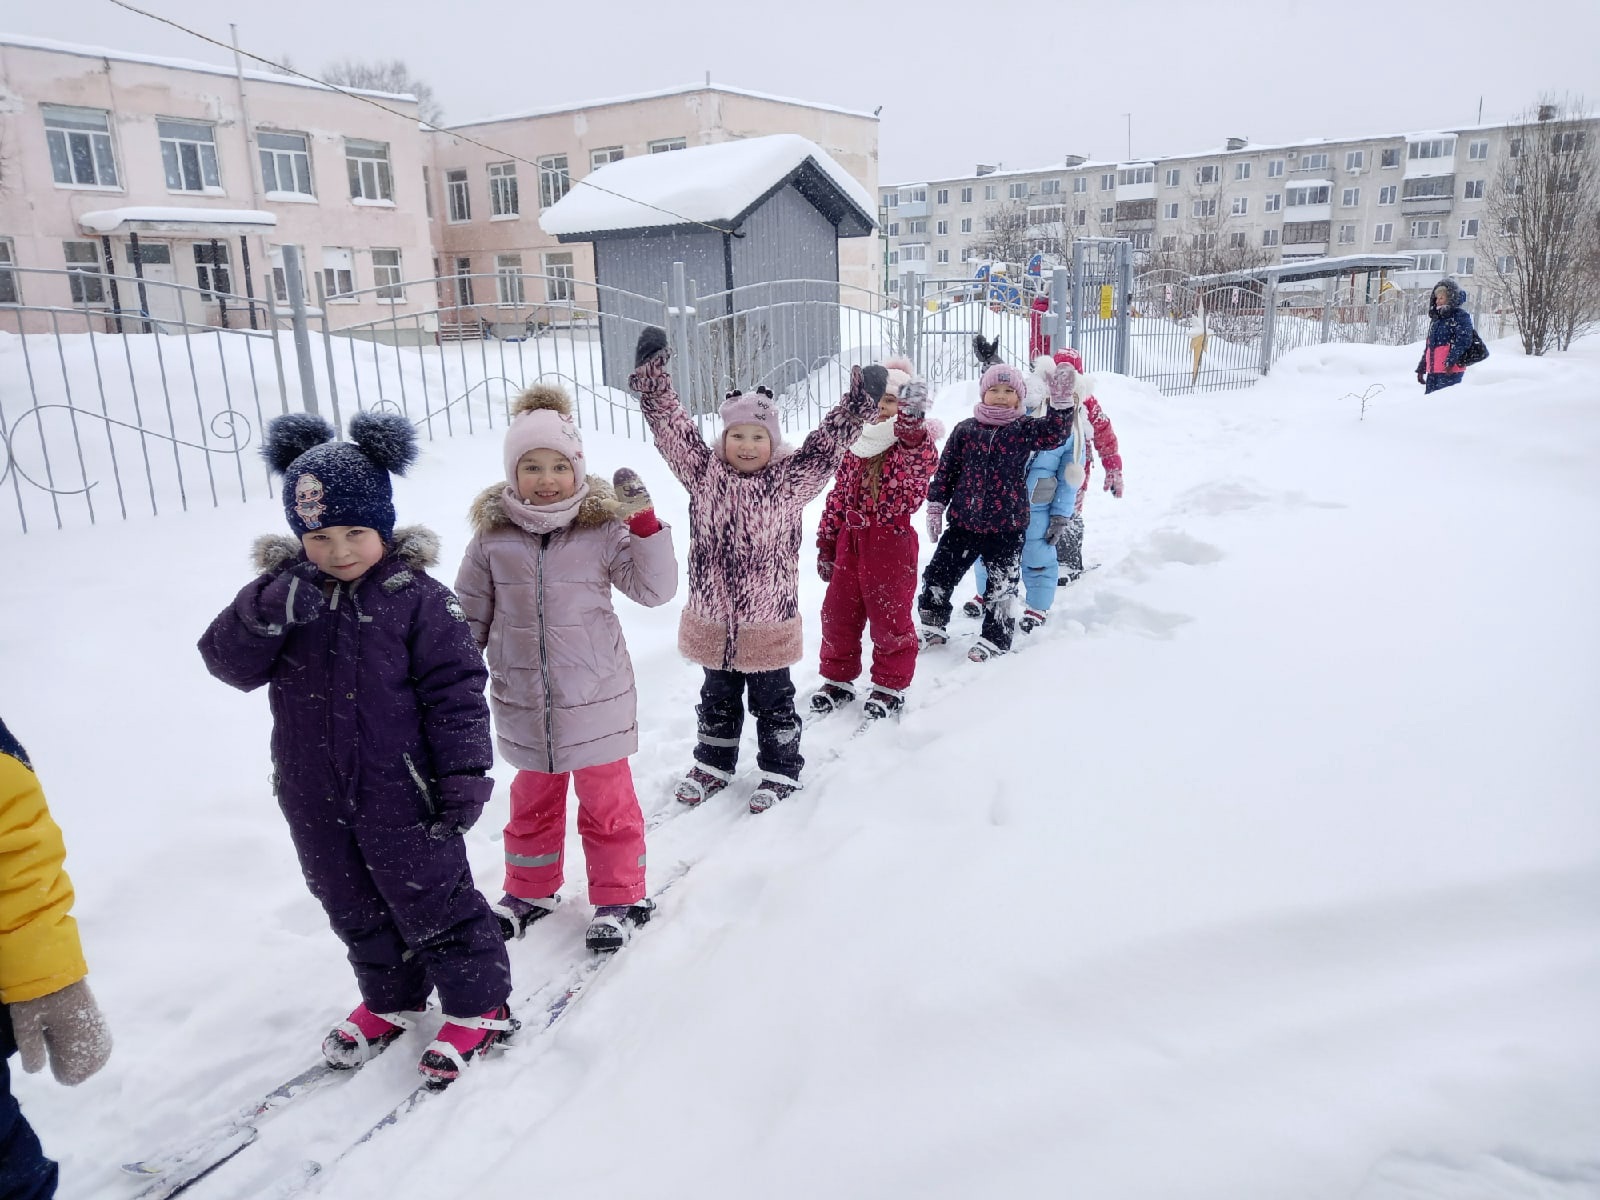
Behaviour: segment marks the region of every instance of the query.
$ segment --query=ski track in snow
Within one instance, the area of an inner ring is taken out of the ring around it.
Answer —
[[[652,924],[557,1027],[486,1064],[315,1184],[333,1197],[852,1196],[960,1197],[1048,1192],[1159,1200],[1578,1200],[1599,1195],[1600,967],[1593,954],[1600,836],[1586,742],[1600,709],[1597,686],[1600,340],[1569,356],[1527,363],[1506,343],[1460,387],[1426,400],[1397,382],[1358,419],[1353,379],[1409,376],[1415,348],[1319,347],[1289,355],[1256,390],[1167,400],[1133,380],[1099,381],[1128,465],[1124,501],[1090,484],[1085,555],[1102,566],[1059,593],[1048,624],[987,665],[964,659],[979,624],[956,613],[950,645],[923,654],[905,715],[854,740],[860,703],[805,730],[805,791],[758,818],[744,810],[757,777],[751,721],[735,785],[694,811],[670,797],[691,756],[700,673],[675,654],[678,601],[653,611],[618,600],[640,683],[641,744],[634,771],[647,822],[652,883],[692,863]],[[130,1195],[114,1167],[229,1112],[313,1060],[323,1033],[355,1000],[342,952],[302,882],[266,786],[266,705],[207,678],[192,642],[244,580],[249,537],[282,522],[273,504],[260,504],[11,539],[24,570],[0,582],[0,706],[33,756],[67,840],[92,978],[119,1042],[108,1070],[74,1092],[19,1074],[13,1084],[63,1171],[63,1198]],[[414,1085],[426,1025],[355,1076],[263,1125],[260,1143],[190,1192],[199,1200],[252,1196],[307,1158],[329,1159]],[[466,541],[465,504],[495,472],[499,438],[432,443],[396,507],[442,533],[447,583]],[[519,1017],[536,1020],[583,949],[583,859],[574,835],[562,908],[510,947]],[[647,446],[589,433],[591,460],[639,469],[685,550],[685,496]],[[817,504],[809,510],[801,580],[808,657],[793,670],[800,706],[815,684],[821,585],[811,570]],[[497,896],[506,770],[494,803],[468,843],[480,888]],[[970,383],[945,390],[934,413],[951,426],[974,400]]]

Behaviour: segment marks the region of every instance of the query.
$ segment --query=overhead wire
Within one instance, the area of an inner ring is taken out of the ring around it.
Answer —
[[[148,19],[168,26],[224,50],[237,53],[267,67],[276,73],[291,75],[372,106],[405,121],[414,121],[434,132],[445,134],[541,172],[548,170],[537,162],[462,132],[398,110],[363,92],[330,82],[213,37],[173,19],[141,8],[125,0],[108,0],[111,4]],[[570,187],[585,186],[633,204],[673,217],[676,221],[699,226],[722,236],[730,231],[661,206],[596,184],[587,179],[572,180],[568,175]]]

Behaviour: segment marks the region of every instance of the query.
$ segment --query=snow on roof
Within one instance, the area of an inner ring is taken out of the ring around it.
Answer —
[[[731,227],[776,187],[811,162],[860,213],[861,220],[871,228],[875,207],[867,190],[813,142],[796,134],[775,134],[617,160],[576,181],[566,196],[540,216],[541,229],[554,236],[605,233],[695,223]]]
[[[126,225],[185,225],[211,227],[224,225],[260,227],[276,227],[276,214],[259,210],[235,210],[200,208],[136,206],[82,213],[77,219],[83,230],[107,235]]]
[[[716,84],[706,85],[690,84],[646,92],[580,101],[451,123],[444,131],[525,119],[701,92],[714,92],[786,104],[873,120],[879,119],[875,114],[809,101]]]
[[[1251,281],[1287,281],[1324,278],[1351,273],[1411,269],[1415,258],[1410,255],[1359,254],[1331,257],[1313,256],[1297,261],[1235,271],[1190,277],[1190,284],[1221,284]]]
[[[109,48],[0,32],[0,45],[93,58],[138,63],[215,75],[235,76],[234,68],[188,59],[144,54]],[[245,69],[242,76],[250,81],[282,84],[329,91],[344,90],[354,94],[415,103],[415,96],[350,87],[335,88],[296,76],[261,70]]]

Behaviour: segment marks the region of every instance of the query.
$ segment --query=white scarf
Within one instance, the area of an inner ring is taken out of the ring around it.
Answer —
[[[886,451],[895,441],[895,420],[885,420],[872,424],[865,425],[857,439],[850,447],[851,452],[858,457],[865,459],[876,457]]]

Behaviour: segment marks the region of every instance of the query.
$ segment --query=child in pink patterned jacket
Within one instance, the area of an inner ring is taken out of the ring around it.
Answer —
[[[757,724],[761,781],[748,804],[757,813],[800,791],[800,727],[789,668],[802,657],[802,631],[798,605],[798,572],[803,507],[822,492],[884,392],[888,373],[880,366],[853,369],[850,390],[795,451],[783,444],[776,401],[764,387],[752,394],[730,393],[719,410],[725,428],[715,447],[709,446],[680,404],[668,371],[665,333],[653,327],[641,334],[630,384],[666,464],[688,490],[690,519],[689,594],[679,628],[679,652],[704,668],[694,766],[677,787],[677,799],[693,806],[726,788],[737,764],[746,693]]]

